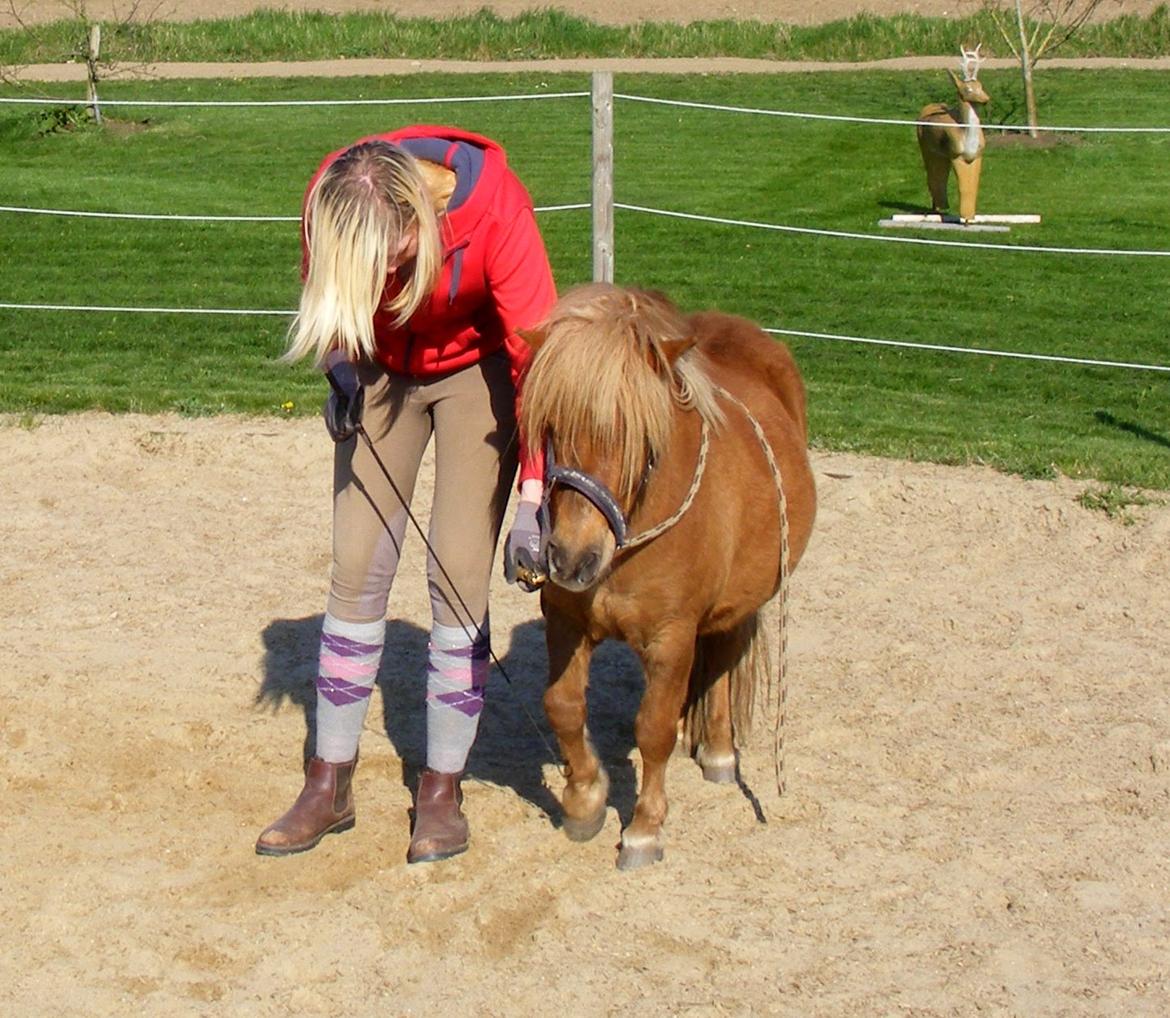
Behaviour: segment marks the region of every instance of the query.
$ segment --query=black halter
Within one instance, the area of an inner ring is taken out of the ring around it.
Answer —
[[[542,505],[542,530],[547,533],[549,529],[548,506],[553,487],[558,484],[576,491],[585,497],[604,517],[614,535],[619,550],[626,543],[628,532],[628,522],[615,497],[606,485],[593,476],[575,468],[556,464],[552,443],[550,438],[546,442],[544,495]],[[651,466],[649,460],[642,482],[643,487]]]

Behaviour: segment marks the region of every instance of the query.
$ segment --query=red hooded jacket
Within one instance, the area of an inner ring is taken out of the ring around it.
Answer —
[[[557,299],[549,261],[535,221],[532,201],[522,183],[508,167],[505,152],[495,141],[454,128],[418,125],[360,139],[356,144],[377,140],[426,150],[426,158],[440,162],[457,173],[456,193],[440,222],[443,251],[443,270],[433,293],[402,328],[393,328],[392,316],[381,310],[373,317],[378,360],[393,372],[424,377],[441,375],[472,365],[504,346],[510,359],[512,380],[517,392],[517,413],[522,379],[532,351],[516,332],[541,322]],[[521,445],[520,481],[542,477],[542,456],[531,460]],[[324,170],[351,146],[328,154],[307,185],[305,202]],[[302,277],[307,276],[309,255],[306,232],[302,226]],[[387,280],[387,297],[394,293],[394,276]],[[474,150],[473,168],[468,166],[467,145]]]

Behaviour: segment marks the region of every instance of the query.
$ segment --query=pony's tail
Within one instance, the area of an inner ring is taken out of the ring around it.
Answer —
[[[698,753],[711,736],[710,719],[722,710],[716,702],[715,682],[726,669],[730,684],[729,693],[730,716],[734,749],[741,750],[751,735],[761,695],[768,701],[766,713],[771,714],[780,706],[774,703],[777,693],[773,663],[776,659],[772,641],[774,627],[767,623],[773,602],[769,602],[745,620],[732,635],[730,646],[734,648],[730,665],[726,656],[712,653],[701,637],[697,642],[683,727],[687,746],[691,754]]]

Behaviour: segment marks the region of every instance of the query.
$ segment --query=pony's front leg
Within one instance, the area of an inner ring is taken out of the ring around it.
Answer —
[[[643,765],[641,786],[631,823],[623,832],[617,866],[622,869],[632,869],[661,860],[664,852],[662,830],[667,813],[665,786],[666,767],[676,742],[678,721],[685,701],[694,654],[695,631],[693,627],[680,625],[658,635],[641,654],[647,684],[635,723],[635,734]]]
[[[590,659],[595,645],[585,634],[556,613],[546,612],[546,635],[550,672],[549,685],[543,700],[546,715],[558,741],[565,764],[566,786],[562,796],[564,832],[572,841],[586,841],[595,836],[604,825],[609,784],[608,777],[593,748],[586,729],[586,695]]]

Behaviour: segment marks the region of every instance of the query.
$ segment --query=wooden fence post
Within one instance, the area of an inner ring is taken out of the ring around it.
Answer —
[[[614,278],[614,201],[613,178],[613,74],[607,71],[597,71],[592,74],[592,150],[593,166],[592,189],[593,267],[593,281],[612,282]]]

